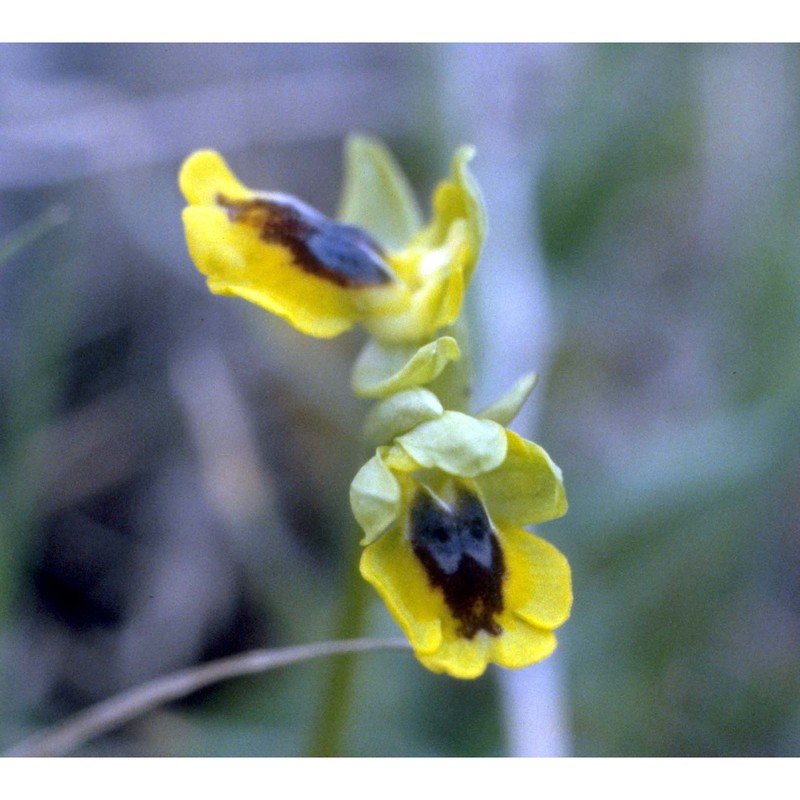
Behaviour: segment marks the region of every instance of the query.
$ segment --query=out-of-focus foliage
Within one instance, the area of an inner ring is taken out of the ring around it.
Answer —
[[[574,731],[577,752],[594,755],[797,755],[800,730],[800,632],[798,508],[800,373],[800,124],[800,50],[794,48],[718,47],[608,47],[586,53],[584,80],[559,111],[538,192],[544,244],[554,283],[561,334],[548,380],[543,439],[561,457],[572,507],[560,525],[574,549],[576,602],[569,638]]]

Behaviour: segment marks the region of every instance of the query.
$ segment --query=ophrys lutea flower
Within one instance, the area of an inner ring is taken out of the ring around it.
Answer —
[[[566,559],[555,547],[522,527],[560,517],[567,509],[560,471],[543,449],[489,419],[479,419],[454,411],[443,411],[441,415],[418,425],[377,450],[355,477],[350,494],[353,511],[366,534],[360,572],[376,589],[408,637],[419,660],[429,669],[466,679],[480,675],[491,661],[512,668],[527,666],[549,656],[557,644],[553,631],[569,617],[572,599],[570,571]]]
[[[454,158],[451,178],[441,182],[434,195],[432,220],[424,226],[419,223],[419,212],[400,172],[385,150],[365,140],[353,140],[348,151],[350,163],[369,164],[390,187],[376,194],[376,206],[387,196],[402,196],[405,212],[399,222],[395,209],[365,208],[364,197],[345,197],[341,222],[331,219],[294,197],[280,193],[255,191],[241,183],[216,151],[197,151],[186,160],[179,175],[180,187],[189,204],[182,212],[189,252],[213,292],[242,297],[282,317],[304,333],[319,337],[333,337],[360,323],[378,340],[389,342],[421,342],[458,318],[464,294],[480,250],[484,227],[483,211],[476,186],[467,169],[472,150],[463,147]],[[374,232],[346,223],[349,216],[373,221]],[[368,159],[358,149],[373,148]]]
[[[435,190],[431,220],[425,225],[404,177],[386,150],[370,140],[352,139],[347,147],[345,195],[337,221],[283,193],[253,191],[239,181],[215,151],[198,151],[184,162],[179,183],[189,205],[182,213],[190,255],[214,292],[242,297],[278,315],[306,334],[331,338],[359,324],[371,335],[354,367],[351,386],[357,395],[379,401],[366,419],[365,436],[378,448],[351,483],[351,505],[366,534],[360,572],[378,591],[426,667],[462,678],[477,677],[490,662],[518,668],[546,658],[557,644],[553,631],[568,618],[572,600],[569,565],[556,548],[522,527],[551,520],[567,511],[560,471],[541,448],[506,429],[534,384],[529,376],[480,416],[463,413],[468,405],[469,363],[459,313],[481,246],[486,225],[479,193],[468,169],[472,149],[460,148],[453,159],[451,175]]]

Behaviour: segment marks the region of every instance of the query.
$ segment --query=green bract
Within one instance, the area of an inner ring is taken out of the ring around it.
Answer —
[[[363,349],[354,366],[352,376],[353,391],[359,396],[373,398],[386,397],[409,388],[428,384],[440,375],[447,365],[462,356],[457,340],[449,336],[444,336],[419,347],[412,345],[389,345],[374,341],[369,342]]]
[[[432,391],[418,387],[401,391],[387,398],[372,409],[365,420],[364,431],[366,440],[376,445],[386,443],[424,422],[437,418],[445,412],[439,399]]]
[[[477,414],[480,418],[493,420],[502,425],[508,425],[513,421],[538,382],[538,375],[534,373],[529,373],[518,380],[508,392],[496,401]]]

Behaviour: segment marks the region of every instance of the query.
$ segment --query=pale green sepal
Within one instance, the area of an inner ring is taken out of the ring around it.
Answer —
[[[389,468],[400,473],[412,473],[420,469],[420,465],[395,441],[392,445],[381,448],[384,461]]]
[[[361,136],[353,136],[347,140],[345,154],[345,183],[338,217],[343,221],[366,229],[385,247],[391,250],[403,247],[422,226],[422,216],[417,202],[404,174],[390,153],[379,141]]]
[[[529,373],[518,380],[510,390],[500,398],[477,414],[479,418],[492,420],[504,426],[509,425],[517,415],[538,382],[538,373]]]
[[[436,468],[453,475],[470,478],[492,470],[499,466],[505,459],[508,445],[506,433],[502,426],[490,420],[480,420],[457,411],[447,411],[437,419],[421,424],[394,441],[422,468]]]
[[[490,515],[495,523],[509,522],[519,525],[533,525],[560,517],[567,511],[567,503],[561,470],[551,459],[543,448],[508,431],[508,450],[506,459],[500,467],[480,476],[480,487]]]
[[[388,443],[397,436],[407,432],[420,423],[437,418],[443,414],[444,409],[439,399],[433,392],[419,387],[415,387],[395,394],[376,405],[367,415],[364,426],[365,439],[372,444],[376,445]]]
[[[352,481],[350,489],[350,501],[353,514],[365,533],[361,543],[366,545],[376,540],[399,516],[401,501],[401,491],[399,483],[380,455],[376,454],[362,466]]]
[[[464,191],[464,204],[467,212],[466,216],[474,250],[474,257],[471,263],[473,268],[476,263],[486,236],[487,220],[485,209],[480,189],[468,166],[475,154],[475,149],[470,146],[464,146],[457,151],[453,160],[453,171]],[[469,281],[471,268],[466,277]]]
[[[439,246],[446,241],[449,229],[453,222],[458,219],[465,219],[469,242],[470,256],[465,266],[465,281],[468,282],[478,258],[486,233],[487,222],[484,206],[479,188],[469,169],[469,163],[475,155],[475,148],[471,146],[461,146],[453,156],[451,176],[450,180],[441,182],[434,195],[434,215],[431,223],[420,235],[420,241],[425,241],[430,246]]]
[[[452,337],[444,336],[419,348],[415,345],[385,344],[371,339],[365,346],[355,363],[352,375],[352,388],[356,395],[370,398],[385,397],[399,391],[428,383],[437,377],[451,361],[457,360],[461,355],[457,341]]]

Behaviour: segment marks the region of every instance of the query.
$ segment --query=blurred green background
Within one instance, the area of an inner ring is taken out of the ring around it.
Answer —
[[[236,299],[211,297],[184,250],[176,176],[181,160],[197,146],[220,149],[246,184],[293,193],[333,215],[341,186],[343,137],[355,130],[384,138],[407,170],[424,208],[456,145],[473,141],[490,222],[489,243],[470,298],[479,363],[475,399],[496,397],[525,369],[542,372],[534,408],[518,429],[543,444],[564,471],[571,511],[539,531],[567,554],[574,569],[575,606],[554,659],[511,678],[493,669],[471,684],[429,674],[403,652],[362,655],[344,751],[350,755],[786,756],[800,753],[800,158],[800,48],[766,45],[6,45],[0,47],[0,567],[0,747],[113,693],[162,673],[251,647],[311,642],[331,636],[347,538],[356,534],[347,503],[347,486],[365,455],[356,443],[364,407],[349,395],[349,368],[363,338],[355,333],[330,342],[311,341]],[[256,678],[240,679],[159,711],[81,750],[82,755],[299,755],[307,752],[328,666],[316,663]],[[375,601],[371,633],[394,635],[393,622]]]

